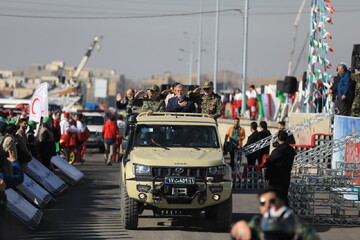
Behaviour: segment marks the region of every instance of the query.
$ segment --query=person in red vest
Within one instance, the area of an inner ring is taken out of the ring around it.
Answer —
[[[117,126],[116,121],[117,120],[115,115],[111,115],[109,121],[108,119],[102,129],[104,139],[105,149],[105,155],[106,165],[110,166],[112,158],[115,153],[115,145],[119,130]]]
[[[59,137],[61,135],[60,124],[60,120],[61,112],[58,110],[56,110],[53,115],[54,116],[54,120],[53,125],[54,128],[58,134]]]
[[[231,118],[235,119],[236,117],[240,117],[241,113],[242,100],[243,96],[240,89],[238,88],[235,89],[235,95],[234,93],[233,100],[232,109],[233,117]]]
[[[250,109],[250,119],[255,121],[258,110],[257,92],[254,85],[251,85],[249,88],[248,99],[248,105]]]
[[[83,157],[86,149],[86,145],[87,141],[90,136],[90,132],[86,125],[85,120],[85,116],[82,114],[77,114],[76,123],[77,128],[79,132],[78,131],[77,136],[78,144],[80,161],[83,162]]]
[[[69,124],[70,113],[65,112],[62,115],[60,123],[60,134],[61,132],[59,144],[64,150],[66,154],[67,158],[69,157],[71,146],[70,142],[71,138],[70,123]]]

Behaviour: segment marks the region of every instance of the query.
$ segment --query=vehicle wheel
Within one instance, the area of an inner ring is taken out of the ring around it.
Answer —
[[[73,150],[71,150],[69,154],[68,162],[71,164],[73,164],[76,160],[76,152]]]
[[[99,151],[100,153],[104,153],[105,151],[105,146],[101,144],[99,147]]]
[[[217,205],[216,206],[216,213],[215,220],[216,226],[219,231],[228,231],[232,220],[232,196],[230,196],[230,198],[223,202]]]
[[[125,229],[136,229],[138,225],[138,202],[137,202],[133,199],[129,198],[126,188],[124,184],[121,184],[121,214],[123,225]]]

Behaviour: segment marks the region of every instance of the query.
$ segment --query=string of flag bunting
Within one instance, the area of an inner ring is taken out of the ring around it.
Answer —
[[[334,8],[330,4],[330,0],[312,0],[311,5],[310,32],[311,30],[309,45],[308,65],[307,74],[307,85],[305,97],[305,103],[310,105],[313,101],[314,95],[311,85],[322,82],[323,83],[330,83],[331,74],[327,72],[332,66],[330,62],[327,58],[327,54],[330,52],[336,52],[327,41],[332,39],[332,35],[326,29],[327,24],[333,24],[332,19],[330,15],[334,13]]]

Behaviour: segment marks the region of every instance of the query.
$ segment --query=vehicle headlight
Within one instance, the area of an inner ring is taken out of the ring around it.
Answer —
[[[137,175],[150,175],[151,173],[151,167],[146,165],[134,164],[134,174]]]
[[[217,166],[209,167],[208,170],[209,174],[212,175],[224,175],[225,173],[225,166],[223,165],[219,166]]]

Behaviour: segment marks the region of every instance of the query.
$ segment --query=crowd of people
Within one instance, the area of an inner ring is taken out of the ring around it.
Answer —
[[[35,131],[37,123],[33,121],[28,121],[27,112],[26,110],[16,115],[10,111],[4,110],[6,111],[0,111],[0,207],[2,212],[6,205],[6,200],[5,189],[17,186],[22,183],[24,177],[23,173],[27,171],[27,164],[35,157],[41,161],[45,166],[50,167],[50,158],[56,154],[55,138],[53,131],[52,119],[48,117],[44,118],[41,123],[41,130],[35,135]]]
[[[22,164],[23,169],[26,171],[26,164],[34,157],[42,162],[46,167],[51,168],[50,159],[62,148],[68,153],[71,147],[78,150],[79,160],[83,157],[86,147],[86,141],[89,136],[89,132],[86,126],[84,115],[80,113],[73,114],[57,111],[53,112],[49,111],[49,117],[42,117],[40,122],[30,121],[28,117],[26,109],[21,114],[15,115],[8,110],[0,111],[0,123],[2,124],[1,133],[1,146],[4,151],[14,151],[14,155]]]

